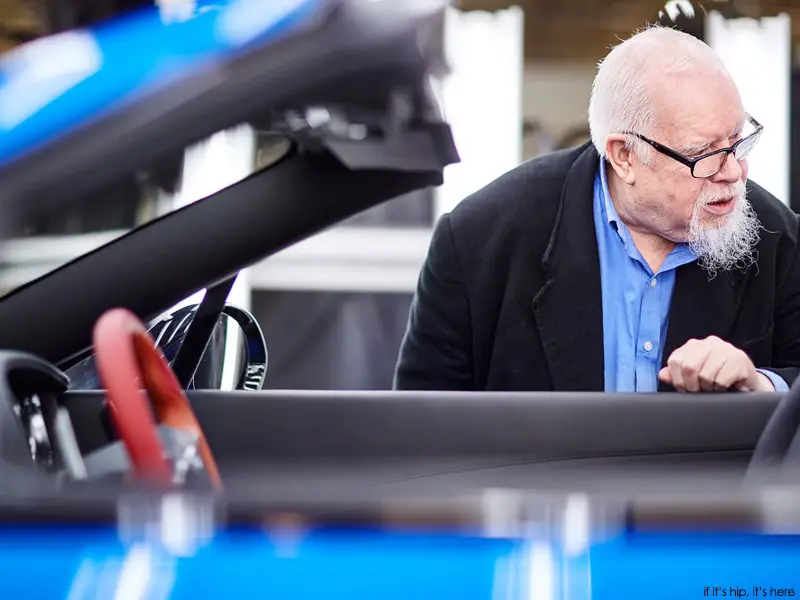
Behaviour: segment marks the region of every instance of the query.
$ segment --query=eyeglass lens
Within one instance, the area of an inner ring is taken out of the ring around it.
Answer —
[[[695,177],[708,177],[713,175],[721,169],[729,154],[723,152],[705,158],[695,164],[694,169],[694,173]],[[742,141],[737,147],[734,153],[736,160],[740,161],[745,159],[758,141],[760,134],[754,134]]]

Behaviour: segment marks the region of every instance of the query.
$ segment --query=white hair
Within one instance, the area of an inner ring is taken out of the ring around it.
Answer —
[[[599,63],[592,89],[589,107],[589,124],[592,141],[599,155],[606,158],[606,139],[613,133],[632,132],[651,137],[658,124],[657,116],[650,94],[653,75],[679,73],[701,65],[720,69],[727,73],[720,59],[708,45],[695,37],[672,28],[655,25],[646,28],[614,47],[608,55]],[[633,136],[629,136],[628,145],[646,165],[652,159],[652,147]]]

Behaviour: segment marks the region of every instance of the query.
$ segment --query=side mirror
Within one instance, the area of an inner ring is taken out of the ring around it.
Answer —
[[[191,389],[205,389],[258,391],[264,386],[268,364],[267,345],[260,327],[254,316],[248,311],[234,305],[226,304],[207,344],[192,381],[186,388]],[[184,343],[190,327],[196,315],[199,305],[193,304],[180,308],[150,323],[149,332],[169,363],[173,364]],[[95,358],[93,354],[64,371],[70,379],[70,390],[93,390],[102,388],[95,366]]]

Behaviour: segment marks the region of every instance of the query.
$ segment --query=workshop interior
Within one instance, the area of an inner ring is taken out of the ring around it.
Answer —
[[[793,210],[800,213],[800,1],[786,0],[0,0],[0,417],[0,598],[158,599],[254,597],[566,600],[800,596],[800,386],[784,394],[659,395],[644,399],[633,394],[397,392],[393,378],[416,287],[438,221],[465,198],[525,161],[589,141],[587,107],[597,65],[613,44],[653,22],[688,32],[716,49],[765,132],[750,162],[750,177]]]

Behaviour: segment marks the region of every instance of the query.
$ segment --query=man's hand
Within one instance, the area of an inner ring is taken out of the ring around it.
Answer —
[[[671,385],[679,392],[699,392],[725,391],[732,389],[745,392],[760,391],[774,391],[775,387],[767,376],[757,371],[754,365],[746,353],[714,335],[701,340],[692,339],[673,352],[668,359],[667,364],[659,373],[659,378],[664,382]]]

